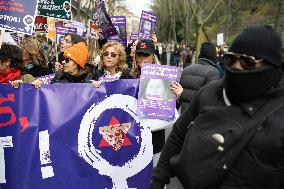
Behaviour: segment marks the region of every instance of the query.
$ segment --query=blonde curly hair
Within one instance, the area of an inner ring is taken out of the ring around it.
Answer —
[[[22,52],[24,51],[28,53],[30,57],[30,61],[31,61],[36,65],[40,66],[47,67],[47,62],[48,62],[46,57],[44,54],[41,44],[38,39],[31,37],[26,37],[28,38],[24,38],[22,42],[22,46],[21,48]]]
[[[103,52],[105,52],[108,47],[114,47],[114,48],[117,52],[119,56],[119,60],[118,65],[115,71],[117,72],[125,70],[128,66],[126,63],[126,55],[124,47],[121,43],[114,41],[110,41],[103,45],[103,46],[100,53],[100,68],[106,69],[103,63]]]

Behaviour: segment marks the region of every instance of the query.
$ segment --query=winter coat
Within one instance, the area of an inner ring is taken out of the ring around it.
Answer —
[[[193,99],[199,89],[208,83],[214,80],[220,79],[220,73],[216,66],[213,62],[209,60],[204,58],[200,58],[196,64],[193,64],[186,67],[183,71],[181,75],[180,84],[182,85],[183,89],[180,100],[181,108],[181,112],[183,112],[189,105]]]
[[[36,78],[39,77],[51,74],[52,73],[48,67],[44,67],[39,65],[37,65],[32,62],[31,62],[27,64],[26,64],[23,70],[23,74],[29,74]]]
[[[51,84],[58,83],[86,83],[90,82],[91,76],[91,74],[87,73],[80,76],[75,76],[65,72],[57,72],[55,76],[51,81]]]
[[[228,170],[224,177],[221,178],[222,182],[217,186],[211,186],[206,188],[215,189],[283,189],[284,187],[284,127],[284,108],[282,107],[267,118],[262,124],[250,140],[246,146],[241,152],[237,159]],[[228,106],[225,102],[222,90],[222,80],[215,81],[202,88],[196,95],[189,107],[180,117],[176,122],[164,148],[157,166],[153,172],[152,189],[162,189],[165,184],[169,183],[169,179],[174,176],[173,172],[173,168],[170,163],[173,157],[181,153],[182,146],[191,144],[183,144],[190,122],[194,121],[197,116],[202,114],[203,110],[210,109],[213,113],[215,108],[224,107],[241,110],[237,114],[230,117],[237,117],[247,119],[254,119],[261,107],[265,104],[269,106],[269,110],[273,108],[269,102],[271,100],[284,95],[284,78],[280,83],[280,87],[271,89],[268,93],[268,97],[264,99],[257,99],[253,101],[239,105]],[[206,185],[206,179],[201,179],[207,176],[200,175],[200,185]],[[209,120],[206,116],[200,117],[200,119]],[[205,165],[198,165],[198,160],[196,160],[196,165],[201,167]],[[190,170],[179,170],[183,173]],[[222,123],[222,118],[216,121]],[[206,189],[203,187],[197,187],[200,189]],[[223,116],[229,116],[224,113]],[[194,188],[186,188],[189,189],[196,189]]]

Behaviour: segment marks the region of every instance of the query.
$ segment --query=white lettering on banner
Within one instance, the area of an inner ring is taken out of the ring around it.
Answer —
[[[5,137],[0,137],[0,183],[6,183],[5,172],[5,163],[4,148],[11,147],[13,147],[12,136],[9,136]]]
[[[16,17],[4,15],[0,15],[0,20],[10,21],[11,22],[21,22],[21,21],[20,17]]]
[[[43,131],[39,132],[39,143],[40,157],[41,165],[44,165],[52,163],[51,159],[50,158],[49,141],[49,135],[48,130]],[[49,178],[54,176],[53,167],[51,166],[45,166],[41,167],[42,178],[44,179]]]

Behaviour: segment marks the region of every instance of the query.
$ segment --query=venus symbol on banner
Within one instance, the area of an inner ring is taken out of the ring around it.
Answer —
[[[112,179],[113,185],[113,189],[128,189],[127,179],[135,175],[145,168],[152,160],[151,156],[144,154],[152,154],[151,132],[149,128],[144,125],[140,121],[136,114],[137,104],[137,99],[131,96],[118,94],[115,94],[108,97],[100,103],[96,104],[96,103],[91,106],[84,115],[80,125],[78,136],[78,151],[80,155],[86,162],[99,171],[99,174],[108,176]],[[105,159],[100,155],[100,150],[96,149],[92,142],[92,134],[95,128],[95,123],[99,117],[104,111],[109,109],[120,109],[124,111],[133,117],[136,122],[140,125],[141,135],[141,146],[137,155],[127,162],[122,166],[113,166]]]

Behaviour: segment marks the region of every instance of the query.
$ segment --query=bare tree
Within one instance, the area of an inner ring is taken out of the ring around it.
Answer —
[[[284,4],[283,0],[279,0],[279,6],[277,14],[276,21],[274,27],[274,28],[277,32],[282,33],[284,29]]]
[[[189,5],[192,12],[195,18],[197,26],[196,25],[197,30],[196,35],[196,57],[194,58],[197,58],[200,52],[200,50],[202,39],[202,32],[203,28],[206,23],[210,18],[213,14],[218,6],[221,2],[223,0],[189,0]],[[208,13],[210,14],[205,14]]]

